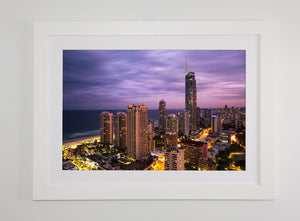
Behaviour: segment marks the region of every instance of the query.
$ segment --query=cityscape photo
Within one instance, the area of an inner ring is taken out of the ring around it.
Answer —
[[[63,122],[62,170],[157,170],[161,171],[165,170],[226,171],[246,171],[246,165],[246,57],[246,50],[63,50]]]

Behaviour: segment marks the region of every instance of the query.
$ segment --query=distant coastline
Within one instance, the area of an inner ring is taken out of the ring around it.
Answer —
[[[63,145],[66,146],[72,146],[81,144],[85,142],[94,142],[95,140],[99,141],[100,139],[100,135],[93,135],[95,136],[90,136],[86,137],[78,138],[70,140],[63,141]]]
[[[63,143],[67,143],[76,141],[81,139],[85,139],[91,137],[100,136],[100,127],[99,116],[101,112],[106,111],[104,110],[63,110]],[[158,109],[156,110],[148,110],[148,120],[153,119],[155,124],[159,123],[158,122]],[[184,110],[182,109],[167,109],[166,114],[175,114]],[[119,111],[127,112],[127,110],[106,110],[115,114]],[[205,110],[207,108],[201,108],[201,110]],[[240,107],[244,109],[246,107]]]
[[[127,112],[127,110],[106,110],[63,110],[63,142],[73,141],[73,140],[99,135],[100,137],[100,124],[99,115],[104,111],[108,111],[114,114],[120,111]],[[153,119],[155,123],[158,123],[158,109],[156,110],[148,110],[148,120]],[[182,109],[171,109],[167,110],[167,114],[176,113],[183,111]]]

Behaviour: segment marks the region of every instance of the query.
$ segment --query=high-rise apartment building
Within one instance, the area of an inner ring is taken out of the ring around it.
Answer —
[[[153,120],[148,120],[147,126],[148,124],[147,128],[148,126],[148,133],[150,134],[154,133],[154,125]]]
[[[178,116],[178,132],[179,136],[185,135],[188,136],[189,132],[189,114],[186,110],[185,112],[178,113],[177,118]]]
[[[180,148],[170,147],[171,148],[167,148],[165,152],[165,170],[184,170],[184,149]]]
[[[105,111],[100,114],[100,133],[101,143],[107,144],[108,145],[112,145],[113,143],[113,114]]]
[[[148,131],[147,127],[148,119],[148,111],[147,106],[141,105],[136,105],[132,104],[134,105],[128,105],[127,114],[127,153],[130,158],[141,160],[147,157],[150,151],[149,152],[148,141]]]
[[[149,120],[147,125],[148,129],[147,127],[148,131],[148,147],[149,151],[151,151],[155,150],[155,140],[153,139],[155,134],[154,131],[154,124],[153,120]]]
[[[196,111],[197,109],[196,116],[196,123],[197,129],[200,129],[201,125],[201,112],[200,107],[197,107]]]
[[[211,122],[212,132],[220,132],[222,129],[221,117],[217,115],[212,115],[211,118]]]
[[[185,75],[185,109],[189,112],[190,122],[190,131],[194,131],[197,130],[197,89],[196,84],[195,73],[193,72],[188,71],[186,66]]]
[[[166,131],[166,102],[163,100],[162,99],[159,103],[159,111],[158,113],[159,117],[158,115],[159,125],[159,131],[163,133]]]
[[[167,132],[174,132],[178,133],[178,119],[176,115],[174,114],[169,114],[167,118]]]
[[[177,147],[178,143],[177,138],[178,140],[178,136],[176,132],[166,132],[164,135],[164,148],[173,147]]]
[[[118,147],[124,150],[126,149],[127,141],[127,116],[125,112],[117,112],[117,113],[114,117],[115,133],[114,146],[117,147]]]

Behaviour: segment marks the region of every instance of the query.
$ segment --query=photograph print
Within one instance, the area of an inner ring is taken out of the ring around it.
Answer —
[[[246,171],[246,157],[246,50],[63,50],[63,115],[62,170],[125,170],[166,171],[170,170],[211,171]]]

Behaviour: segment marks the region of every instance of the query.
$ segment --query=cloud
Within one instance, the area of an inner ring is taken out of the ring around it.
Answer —
[[[245,106],[245,51],[202,51],[176,51],[126,50],[122,51],[112,50],[108,51],[104,50],[65,50],[63,54],[63,89],[64,95],[63,99],[64,109],[126,109],[126,106],[131,103],[143,103],[149,106],[149,109],[157,108],[159,100],[162,98],[166,99],[169,108],[176,108],[180,109],[184,108],[185,78],[184,70],[185,66],[185,56],[188,56],[188,68],[196,73],[198,96],[198,106],[203,107],[218,107],[224,104],[221,101],[227,100],[228,105]]]

